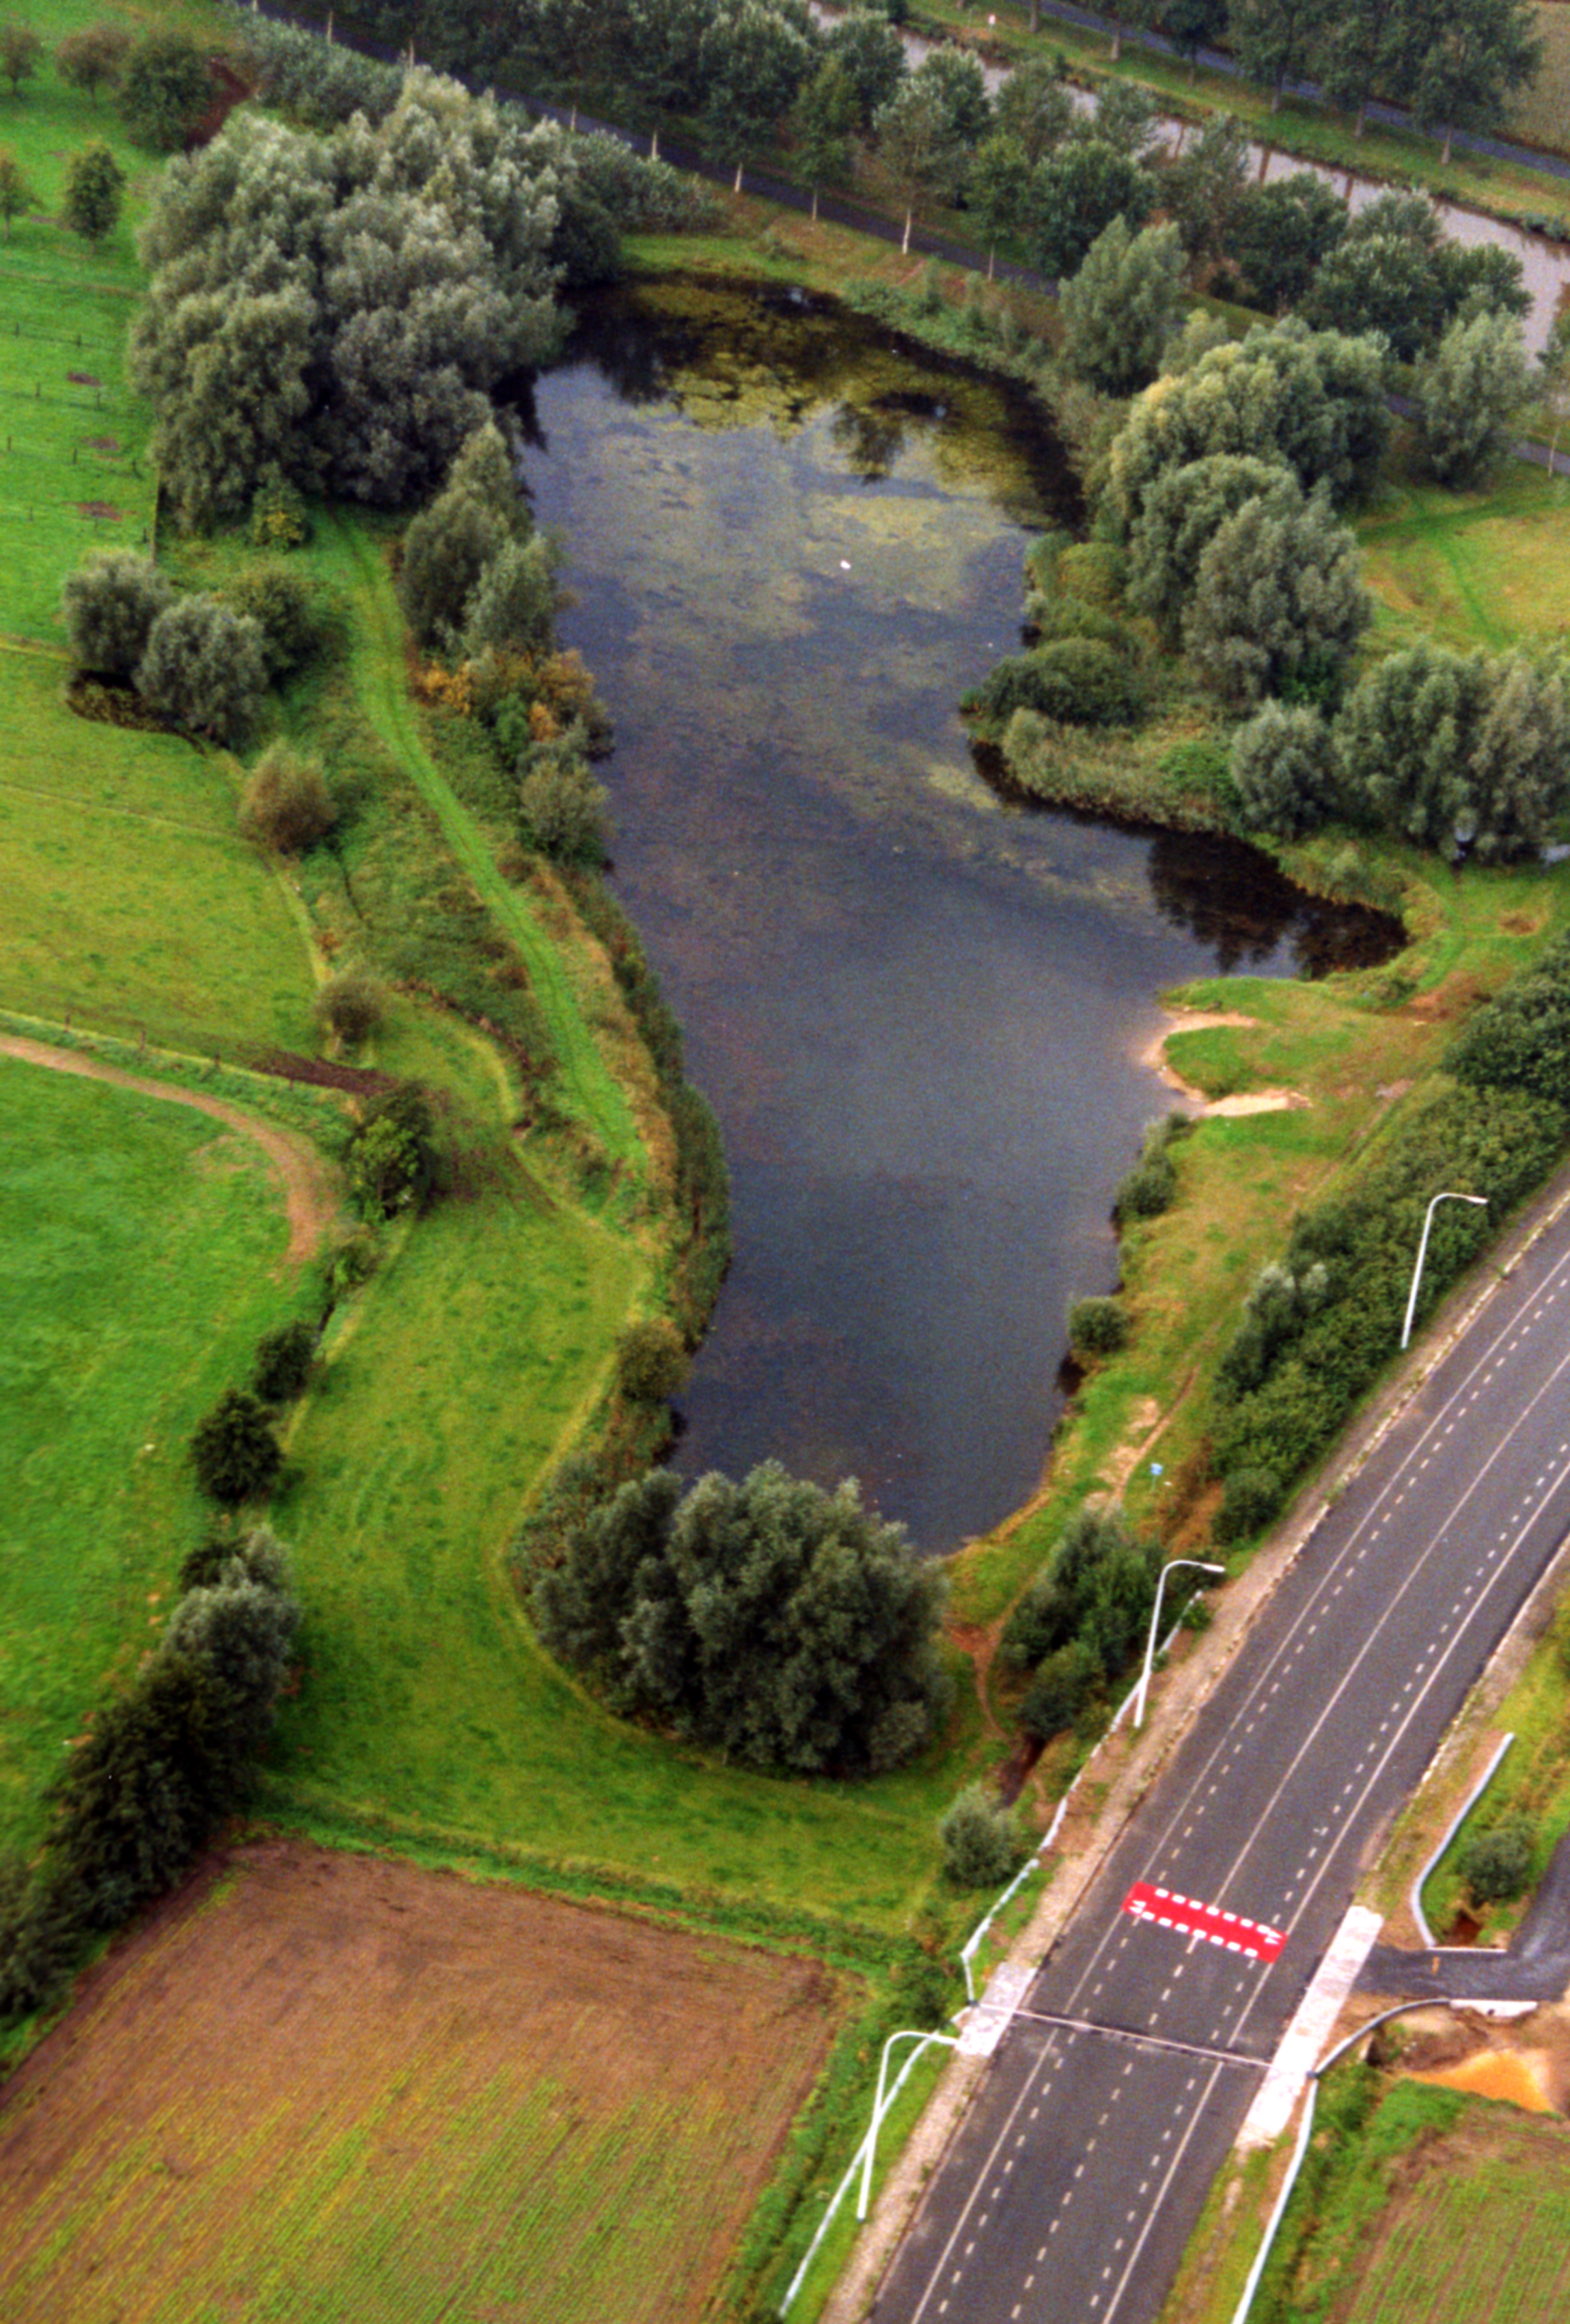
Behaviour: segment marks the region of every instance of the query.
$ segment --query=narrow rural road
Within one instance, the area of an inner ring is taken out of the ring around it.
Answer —
[[[1570,1528],[1570,1219],[1560,1218],[1494,1293],[1307,1543],[1167,1774],[1150,1793],[1029,1990],[882,2286],[872,2313],[882,2324],[1148,2324],[1158,2313],[1213,2176],[1229,2149],[1288,2022],[1339,1924],[1363,1861],[1390,1817],[1413,1789],[1468,1689]]]

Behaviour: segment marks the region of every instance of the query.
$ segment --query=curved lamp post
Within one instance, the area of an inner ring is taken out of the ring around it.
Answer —
[[[1442,1202],[1451,1200],[1483,1207],[1487,1207],[1487,1199],[1457,1193],[1440,1191],[1432,1198],[1427,1207],[1410,1289],[1400,1343],[1401,1351],[1406,1350],[1409,1342],[1422,1271],[1435,1209]]]
[[[1181,1567],[1193,1567],[1214,1575],[1224,1574],[1226,1569],[1222,1564],[1189,1558],[1179,1558],[1169,1562],[1161,1571],[1153,1609],[1144,1664],[1136,1700],[1132,1726],[1136,1732],[1142,1725],[1146,1698],[1153,1664],[1165,1582],[1168,1573]]]

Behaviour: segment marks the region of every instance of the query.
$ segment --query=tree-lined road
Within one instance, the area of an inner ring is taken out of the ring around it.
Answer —
[[[1546,1233],[1436,1370],[1303,1550],[1168,1773],[1153,1789],[1031,1987],[884,2282],[873,2312],[880,2324],[1147,2324],[1158,2312],[1213,2175],[1228,2150],[1291,2014],[1341,1920],[1369,1842],[1413,1789],[1473,1681],[1570,1527],[1570,1224]],[[1192,1903],[1133,1898],[1137,1883]],[[1193,1904],[1239,1916],[1221,1924]]]

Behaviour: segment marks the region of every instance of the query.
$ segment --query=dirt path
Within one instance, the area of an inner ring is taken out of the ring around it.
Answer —
[[[0,1054],[42,1067],[126,1088],[139,1094],[199,1111],[262,1148],[283,1185],[290,1233],[286,1259],[291,1265],[309,1259],[324,1239],[337,1209],[337,1199],[326,1166],[307,1139],[282,1130],[222,1100],[158,1081],[140,1077],[79,1052],[0,1033]]]
[[[1154,1069],[1165,1084],[1187,1100],[1189,1110],[1195,1117],[1237,1117],[1270,1111],[1303,1109],[1309,1102],[1301,1093],[1274,1087],[1212,1100],[1196,1085],[1186,1080],[1166,1059],[1166,1044],[1175,1034],[1226,1027],[1251,1028],[1259,1020],[1233,1011],[1203,1011],[1168,1008],[1168,1023],[1142,1053],[1141,1062]]]

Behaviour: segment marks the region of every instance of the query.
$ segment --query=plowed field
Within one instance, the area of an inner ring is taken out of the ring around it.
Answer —
[[[68,2021],[34,2052],[0,2098],[0,2314],[23,2324],[215,2324],[229,2319],[486,2324],[677,2324],[700,2314],[835,2030],[839,1998],[816,1965],[650,1928],[614,1916],[394,1864],[278,1841],[244,1849],[152,1922],[93,1976]]]

